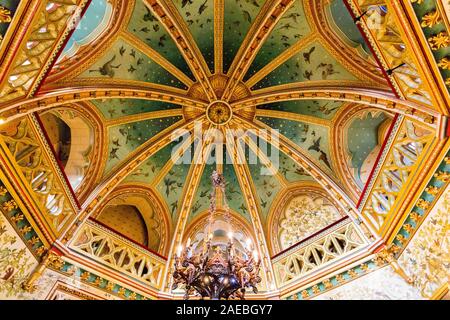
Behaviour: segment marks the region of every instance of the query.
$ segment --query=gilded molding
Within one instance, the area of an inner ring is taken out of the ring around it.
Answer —
[[[229,76],[228,82],[222,95],[223,100],[228,101],[232,98],[235,88],[241,81],[245,74],[265,40],[270,34],[283,14],[294,2],[293,0],[277,0],[273,2],[267,1],[256,18],[252,25],[252,26],[232,63],[228,72]]]

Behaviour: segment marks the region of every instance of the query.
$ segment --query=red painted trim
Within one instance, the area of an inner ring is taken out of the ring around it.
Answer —
[[[360,206],[365,194],[369,187],[370,182],[375,173],[376,168],[381,158],[384,151],[387,146],[387,141],[388,143],[389,138],[392,134],[396,123],[399,117],[399,114],[396,114],[391,125],[381,148],[374,165],[372,169],[366,184],[361,194],[361,196],[358,202],[357,207],[358,208]]]
[[[72,36],[76,29],[76,28],[81,21],[85,14],[92,1],[93,0],[88,0],[80,15],[80,18],[77,25],[69,33],[65,39],[59,51],[53,60],[43,76],[41,81],[38,85],[37,89],[36,90],[36,95],[40,90],[46,79],[55,65],[62,53],[68,42]]]
[[[73,189],[68,178],[67,177],[65,173],[64,167],[61,162],[59,158],[57,156],[50,139],[42,122],[40,117],[37,113],[33,113],[36,118],[47,142],[55,159],[67,185],[69,189],[69,190],[74,198],[79,210],[81,210],[81,206],[78,199],[76,194]]]
[[[371,44],[360,25],[356,24],[359,30],[367,45],[371,51],[382,72],[395,96],[400,99],[400,98],[395,89],[387,72],[383,67],[374,49]],[[348,2],[348,0],[343,0],[344,3],[353,19],[357,18],[356,17],[353,12]]]
[[[158,253],[139,243],[125,235],[115,230],[101,222],[95,219],[90,217],[89,220],[93,221],[94,223],[98,224],[112,232],[118,235],[135,244],[146,251],[150,252],[150,253],[155,255],[167,261],[167,257],[165,257]]]
[[[339,220],[316,232],[297,243],[282,251],[271,257],[271,259],[274,259],[283,254],[298,246],[316,236],[344,221],[350,218],[347,215]]]
[[[446,132],[446,136],[449,137],[450,137],[450,118],[447,119],[446,127],[447,125]]]

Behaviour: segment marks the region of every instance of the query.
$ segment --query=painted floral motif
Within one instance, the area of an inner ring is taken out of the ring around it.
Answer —
[[[450,210],[450,188],[448,188],[445,193],[436,205],[399,259],[401,264],[412,277],[414,281],[414,285],[419,289],[424,297],[430,297],[444,284],[449,281],[450,267],[450,253],[449,249],[450,245],[450,218],[449,214]]]
[[[288,248],[308,236],[325,227],[331,223],[339,219],[340,215],[337,209],[325,199],[320,197],[316,198],[306,195],[301,195],[292,199],[285,212],[285,218],[280,223],[280,242],[282,246],[282,250]]]
[[[37,262],[20,239],[19,239],[14,230],[5,219],[3,215],[0,214],[0,299],[12,299],[17,297],[22,292],[21,285],[26,279],[37,263]]]

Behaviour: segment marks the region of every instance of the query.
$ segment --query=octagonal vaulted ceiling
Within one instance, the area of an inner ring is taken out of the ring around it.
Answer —
[[[75,31],[43,87],[44,92],[65,88],[82,87],[113,91],[119,88],[147,93],[134,99],[128,97],[85,100],[84,106],[101,119],[103,124],[102,137],[106,145],[102,157],[91,164],[101,168],[101,175],[91,191],[98,192],[97,186],[114,177],[124,168],[132,168],[121,182],[127,185],[144,185],[152,190],[163,203],[174,226],[183,213],[189,223],[206,211],[209,205],[210,175],[214,169],[223,172],[227,181],[227,201],[234,214],[238,214],[251,225],[254,218],[251,213],[252,198],[264,229],[279,198],[287,189],[305,184],[329,185],[349,202],[355,204],[361,190],[351,190],[346,180],[357,178],[345,175],[338,158],[338,148],[344,148],[348,157],[343,162],[359,173],[366,157],[379,143],[378,128],[388,114],[383,112],[336,130],[339,119],[350,113],[359,104],[343,99],[326,97],[327,90],[345,89],[360,92],[371,90],[389,94],[388,86],[368,48],[342,1],[192,0],[157,1],[147,0],[124,1],[114,0],[92,0],[79,29]],[[180,128],[192,130],[193,120],[201,121],[203,129],[215,128],[224,133],[226,129],[253,129],[276,130],[280,135],[280,143],[250,135],[252,139],[242,140],[241,148],[232,148],[235,140],[218,141],[214,134],[209,138],[215,145],[212,149],[186,137],[168,143],[166,137]],[[202,147],[207,153],[207,162],[201,166],[196,184],[190,184],[191,173],[198,169],[191,163],[174,163],[175,159],[193,157]],[[232,114],[226,125],[219,125],[207,112],[208,106],[222,100]],[[352,133],[364,131],[366,127],[371,132],[362,139],[355,139]],[[242,165],[230,164],[237,156],[244,160]],[[346,144],[340,146],[338,134],[346,138]],[[136,162],[145,153],[145,160]],[[250,182],[250,188],[246,188],[245,180]],[[295,94],[305,89],[306,94]]]

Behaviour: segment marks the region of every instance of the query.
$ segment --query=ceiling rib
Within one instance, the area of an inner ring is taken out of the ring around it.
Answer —
[[[259,50],[283,14],[294,2],[293,0],[277,0],[273,1],[266,1],[263,7],[254,22],[235,58],[228,73],[229,77],[226,87],[222,96],[222,100],[229,101],[231,98],[236,87],[245,75],[246,72],[250,66]]]
[[[156,119],[170,117],[179,116],[183,116],[183,111],[181,107],[177,109],[161,110],[136,114],[134,115],[125,116],[114,119],[108,120],[105,121],[105,126],[108,127],[121,125],[130,123]]]
[[[301,39],[278,56],[267,64],[247,81],[246,84],[250,89],[265,77],[280,66],[285,62],[294,56],[318,38],[316,36],[314,33],[311,33],[305,37]]]
[[[304,151],[294,143],[283,135],[278,133],[279,143],[279,149],[294,160],[298,164],[305,169],[306,172],[325,188],[336,201],[342,201],[344,197],[348,207],[349,206],[354,206],[354,204],[346,194],[335,182],[330,176],[323,172],[323,170],[312,160],[304,154]],[[242,126],[247,129],[271,131],[272,129],[266,125],[258,121],[251,122],[237,115],[236,116],[236,121]],[[263,135],[259,136],[270,143],[269,139]]]
[[[325,100],[349,102],[369,106],[390,112],[394,112],[402,114],[409,118],[426,124],[430,127],[434,129],[440,125],[442,118],[436,111],[429,108],[429,107],[412,102],[396,98],[392,92],[380,89],[360,88],[348,85],[343,85],[337,86],[333,84],[329,85],[295,87],[298,84],[291,84],[288,86],[281,86],[263,90],[254,91],[252,96],[230,103],[234,111],[246,108],[252,106],[257,106],[277,102],[303,100]]]
[[[284,119],[308,123],[326,127],[330,127],[332,123],[330,120],[320,118],[316,117],[292,112],[284,111],[273,110],[263,109],[256,109],[256,117],[266,117]]]
[[[144,3],[147,4],[165,27],[168,32],[174,40],[191,69],[197,81],[201,84],[210,102],[217,100],[217,97],[209,79],[210,75],[209,69],[203,56],[197,46],[190,32],[188,27],[179,13],[172,3],[168,1],[158,0],[144,0]]]
[[[269,159],[265,153],[260,149],[250,136],[247,136],[243,138],[245,142],[249,147],[258,157],[261,161],[261,164],[265,165],[268,170],[275,176],[280,183],[281,187],[284,188],[289,184],[287,181],[277,168],[275,168],[273,164]]]
[[[51,89],[46,87],[46,91],[40,92],[39,96],[5,105],[0,109],[0,116],[6,121],[10,121],[22,117],[27,114],[35,112],[42,111],[63,105],[84,101],[103,99],[138,99],[164,102],[193,108],[201,111],[205,111],[207,104],[203,101],[187,96],[180,92],[169,87],[159,88],[149,85],[137,86],[122,84],[99,84],[95,86],[92,85],[86,86],[81,83],[76,85]]]
[[[147,159],[168,145],[178,137],[182,136],[187,131],[192,133],[196,121],[201,121],[205,116],[201,116],[187,122],[180,122],[157,134],[150,139],[135,152],[115,170],[111,173],[104,180],[100,182],[95,190],[93,190],[90,196],[82,205],[83,209],[79,215],[77,220],[81,222],[85,221],[102,203],[109,194],[132,172]],[[76,223],[69,230],[62,235],[60,239],[63,243],[67,243],[81,225],[81,223]]]
[[[178,246],[182,244],[184,232],[192,205],[195,198],[196,192],[200,183],[207,159],[211,151],[212,142],[215,137],[213,135],[213,131],[210,126],[206,132],[204,140],[200,143],[195,151],[195,154],[185,183],[185,187],[183,191],[182,202],[179,210],[177,222],[167,261],[165,276],[162,285],[162,289],[168,292],[171,290],[172,276],[172,269],[174,262],[174,255]]]
[[[269,291],[276,289],[275,279],[269,251],[265,238],[264,229],[261,220],[258,208],[258,203],[255,197],[255,193],[252,187],[251,178],[248,167],[246,164],[245,157],[239,146],[235,144],[233,136],[227,135],[226,139],[227,149],[232,159],[233,164],[239,184],[244,196],[250,215],[253,227],[254,234],[257,242],[257,249],[262,263],[263,271],[264,269],[263,275],[266,279],[266,283]],[[230,130],[228,134],[232,134]]]
[[[153,60],[166,70],[177,78],[187,86],[189,87],[193,85],[194,82],[184,73],[148,45],[146,44],[140,39],[133,34],[127,31],[122,31],[120,35],[124,40],[146,55],[149,58]]]
[[[215,74],[223,74],[223,58],[224,24],[224,18],[225,4],[225,0],[214,0],[214,40],[215,38],[214,44]]]

